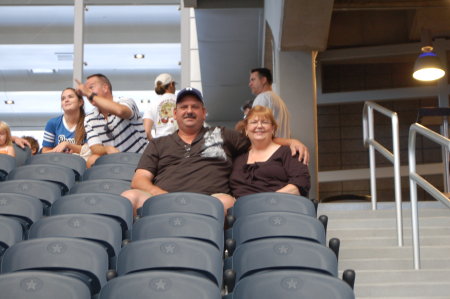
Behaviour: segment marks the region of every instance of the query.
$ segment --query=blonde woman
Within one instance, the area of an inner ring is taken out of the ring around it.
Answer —
[[[15,152],[14,147],[12,141],[11,131],[9,125],[2,121],[0,121],[0,154],[6,154],[15,157]]]

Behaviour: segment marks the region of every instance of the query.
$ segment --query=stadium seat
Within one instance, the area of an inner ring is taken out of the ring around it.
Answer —
[[[0,275],[0,293],[2,299],[49,299],[53,298],[76,299],[91,299],[91,295],[88,287],[86,284],[75,278],[45,271],[23,271],[4,274]]]
[[[98,179],[113,179],[122,180],[126,181],[131,182],[132,178],[133,178],[136,166],[129,164],[106,164],[102,165],[97,165],[86,170],[83,176],[83,181]]]
[[[145,271],[143,272],[135,273],[119,277],[109,281],[102,289],[99,295],[99,299],[121,299],[125,298],[142,299],[173,299],[177,298],[190,299],[221,299],[219,287],[211,281],[197,276],[182,273],[167,271]]]
[[[137,166],[142,154],[137,153],[121,152],[120,153],[116,153],[112,154],[104,155],[98,158],[95,162],[94,166],[102,165],[107,164],[117,164],[115,163],[124,164],[130,164],[136,166]]]
[[[212,217],[218,220],[219,223],[224,223],[224,210],[223,205],[217,198],[207,195],[188,192],[172,192],[151,197],[151,200],[146,200],[140,212],[142,217],[158,214],[177,212],[200,214]]]
[[[117,268],[119,276],[126,275],[135,272],[154,270],[167,270],[179,272],[184,272],[210,279],[219,287],[222,285],[222,253],[214,246],[208,243],[202,241],[184,238],[156,238],[132,242],[123,247],[119,255]]]
[[[299,213],[316,217],[316,211],[313,202],[309,199],[305,197],[285,193],[273,192],[265,192],[261,193],[257,193],[240,197],[237,199],[235,204],[229,212],[236,218],[238,218],[242,216],[264,212],[271,212],[275,211],[282,212],[292,212]]]
[[[3,216],[0,216],[0,259],[4,252],[8,248],[19,241],[23,240],[23,231],[20,222],[14,219]]]
[[[303,240],[287,238],[271,238],[245,243],[237,247],[232,257],[225,259],[225,265],[223,269],[232,271],[235,277],[234,281],[238,282],[243,278],[257,272],[284,269],[291,269],[308,270],[330,275],[336,277],[338,273],[337,257],[332,250],[318,243]],[[225,277],[229,284],[227,273]],[[233,288],[228,285],[229,290]]]
[[[97,294],[106,282],[108,267],[108,256],[105,250],[98,244],[94,242],[76,238],[56,237],[50,238],[39,238],[19,242],[8,248],[3,257],[1,269],[2,273],[7,273],[26,270],[48,270],[56,273],[60,273],[72,277],[76,277],[88,285],[92,295]]]
[[[16,159],[10,155],[0,154],[0,181],[4,181],[9,172],[11,172],[16,166]]]
[[[71,189],[75,182],[75,175],[73,171],[69,168],[64,166],[47,164],[33,164],[31,165],[25,165],[17,167],[10,172],[7,177],[8,180],[23,179],[32,179],[36,180],[47,181],[55,183],[61,188],[61,194],[65,194]]]
[[[326,236],[323,224],[315,218],[306,215],[288,212],[266,212],[264,213],[254,214],[238,218],[232,227],[226,231],[227,245],[229,244],[235,247],[239,246],[244,243],[267,238],[273,238],[280,237],[304,239],[324,245],[326,244]],[[228,251],[231,255],[234,249],[227,247]]]
[[[117,257],[120,251],[122,242],[122,233],[120,225],[117,221],[105,216],[90,214],[63,214],[42,218],[34,223],[28,231],[28,239],[51,237],[71,237],[80,238],[97,242],[105,248],[109,257],[109,269],[115,269]]]
[[[154,215],[141,218],[134,223],[132,233],[132,240],[135,241],[161,237],[182,237],[195,239],[207,242],[217,247],[223,253],[224,242],[223,225],[214,218],[202,215],[189,213],[165,213],[167,214]]]
[[[78,181],[80,180],[86,169],[86,162],[83,158],[78,155],[62,153],[46,153],[32,156],[28,159],[27,164],[50,164],[63,166],[68,167],[74,171],[75,175],[75,180]]]
[[[224,299],[246,299],[250,298],[267,299],[272,299],[276,298],[285,299],[311,298],[330,299],[355,299],[354,292],[347,283],[335,277],[309,271],[295,270],[274,270],[265,272],[257,273],[248,276],[240,280],[235,287],[232,293],[224,297]]]
[[[127,199],[119,195],[107,193],[78,193],[76,194],[70,194],[62,197],[52,205],[50,214],[53,215],[79,213],[86,214],[96,214],[110,217],[118,221],[122,229],[122,238],[125,239],[129,238],[129,231],[131,230],[133,222],[132,207],[131,202]]]
[[[61,197],[61,192],[59,187],[55,184],[50,182],[35,180],[30,180],[12,180],[0,182],[0,193],[14,193],[28,195],[39,198],[43,204],[44,210],[44,214],[47,215],[49,214],[49,209],[54,202]]]
[[[113,179],[97,179],[95,180],[83,181],[75,184],[70,191],[69,194],[84,193],[107,193],[119,195],[123,192],[131,188],[130,186],[130,182],[121,180]]]
[[[31,149],[27,146],[23,147],[25,148],[20,148],[17,144],[13,143],[14,147],[16,156],[15,157],[16,161],[16,165],[17,167],[26,164],[27,160],[32,156],[31,151]]]
[[[21,224],[24,232],[28,230],[31,225],[43,216],[43,210],[41,201],[35,197],[29,195],[10,193],[0,193],[0,215],[18,220]]]

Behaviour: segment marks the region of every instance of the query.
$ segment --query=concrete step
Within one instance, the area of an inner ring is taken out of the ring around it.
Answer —
[[[403,282],[390,282],[392,283],[372,284],[361,284],[355,285],[355,294],[358,299],[366,297],[385,298],[388,296],[401,296],[409,298],[416,298],[419,296],[427,298],[433,298],[433,296],[438,296],[446,298],[450,298],[450,282],[445,283],[441,282],[425,282],[419,283],[411,282],[413,283]]]
[[[412,256],[413,250],[411,246],[397,247],[391,247],[393,246],[385,247],[350,247],[342,246],[340,249],[339,259],[352,259],[371,258],[375,259],[388,257],[391,258],[403,258],[406,256]],[[422,257],[425,258],[429,257],[436,258],[446,258],[450,257],[450,246],[421,246],[420,251]]]
[[[396,235],[391,237],[366,238],[362,237],[358,238],[340,238],[338,235],[330,236],[331,237],[335,237],[340,239],[342,248],[357,247],[380,247],[393,246],[393,247],[398,245],[397,237]],[[444,236],[427,236],[419,235],[420,239],[420,246],[450,246],[450,237]],[[412,238],[409,236],[404,236],[404,246],[412,246]]]
[[[396,237],[397,235],[396,227],[388,228],[382,228],[378,229],[374,228],[370,230],[354,228],[355,229],[335,229],[334,227],[328,226],[327,233],[328,237],[351,238],[351,239],[365,237],[363,238],[382,237]],[[450,236],[450,227],[419,227],[420,236]],[[412,228],[404,228],[403,233],[404,237],[411,237],[412,233]]]
[[[396,218],[396,210],[370,210],[346,211],[322,211],[318,210],[318,215],[327,215],[331,219],[360,219],[375,218],[379,219],[384,218]],[[420,209],[419,207],[419,217],[449,216],[450,216],[450,208],[435,209],[425,208]],[[411,219],[411,210],[403,210],[402,214],[404,221]]]
[[[413,270],[413,265],[412,252],[411,255],[400,258],[392,258],[388,257],[382,258],[369,258],[351,259],[339,258],[339,270],[354,269],[357,274],[359,270]],[[440,259],[428,258],[421,256],[421,269],[439,269],[441,270],[450,269],[450,258]]]
[[[367,218],[345,219],[337,219],[329,218],[328,225],[331,228],[335,230],[344,229],[366,229],[370,230],[375,229],[379,229],[396,228],[396,222],[395,218]],[[425,217],[419,218],[419,227],[425,228],[442,227],[450,227],[450,216],[438,216],[434,217]],[[411,221],[403,221],[403,227],[407,228],[411,227]]]
[[[425,281],[446,282],[450,282],[450,269],[427,269],[415,270],[411,269],[409,270],[393,270],[389,271],[383,270],[358,270],[356,274],[356,281],[358,285],[361,284],[369,285],[370,284],[377,284],[395,282],[402,282],[421,283]],[[338,277],[342,277],[342,272],[341,270]],[[450,292],[449,295],[450,298]]]

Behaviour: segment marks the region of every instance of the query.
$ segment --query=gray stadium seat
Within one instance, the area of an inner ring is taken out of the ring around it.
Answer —
[[[0,275],[0,293],[2,299],[50,299],[54,298],[75,299],[91,299],[91,295],[88,286],[79,280],[75,278],[45,271],[22,271],[18,272],[10,273]]]
[[[61,188],[61,194],[65,194],[71,189],[75,182],[75,175],[73,171],[69,168],[64,166],[48,164],[33,164],[31,165],[24,165],[16,168],[9,173],[7,178],[8,180],[25,179],[31,179],[36,180],[47,181],[55,183]]]
[[[142,154],[137,153],[119,152],[121,153],[116,153],[112,154],[104,155],[100,157],[96,160],[94,165],[97,166],[99,165],[110,164],[110,163],[114,164],[118,163],[123,164],[130,164],[136,166],[141,158]]]
[[[132,242],[123,247],[119,255],[117,268],[119,276],[126,275],[134,272],[156,270],[167,270],[179,272],[184,272],[210,279],[219,287],[222,285],[222,253],[214,246],[206,242],[184,238],[155,238],[146,240]]]
[[[316,211],[313,202],[309,199],[305,197],[285,193],[273,192],[264,192],[262,193],[257,193],[240,197],[237,200],[231,211],[233,215],[237,218],[242,216],[264,212],[271,212],[275,211],[282,212],[292,212],[299,213],[316,217]]]
[[[132,240],[135,241],[161,237],[182,237],[195,239],[207,242],[217,247],[222,253],[224,244],[223,225],[214,218],[202,215],[189,213],[165,213],[167,214],[154,215],[141,218],[134,223],[132,233]]]
[[[12,180],[0,182],[0,193],[16,193],[21,194],[28,195],[39,198],[44,206],[44,214],[48,216],[49,209],[54,202],[61,197],[61,192],[59,187],[54,183],[44,181],[34,180],[30,180]]]
[[[14,146],[16,157],[15,156],[16,162],[16,166],[21,166],[25,164],[26,164],[27,160],[32,156],[31,151],[31,149],[27,146],[26,145],[23,149],[18,146],[18,145],[14,143]]]
[[[103,193],[78,193],[76,194],[70,194],[62,197],[52,205],[50,213],[52,215],[77,213],[88,214],[96,214],[110,217],[116,220],[121,225],[122,231],[122,238],[124,239],[129,238],[129,232],[132,228],[133,222],[132,206],[129,200],[117,194]]]
[[[5,253],[3,257],[1,269],[2,273],[7,273],[26,270],[46,270],[67,275],[71,277],[76,277],[88,285],[92,295],[97,294],[106,282],[108,267],[108,256],[105,250],[98,244],[94,242],[76,238],[54,237],[50,238],[39,238],[19,242],[10,247]]]
[[[204,215],[212,217],[216,219],[221,223],[224,223],[224,210],[223,205],[217,198],[207,195],[189,192],[172,192],[151,197],[151,200],[147,200],[144,204],[140,212],[143,217],[150,215],[177,212],[191,213]]]
[[[86,162],[83,158],[78,155],[62,153],[46,153],[32,156],[28,159],[27,164],[51,164],[63,166],[71,168],[75,174],[75,180],[80,180],[86,169]]]
[[[0,257],[2,256],[5,250],[14,244],[23,239],[23,230],[20,222],[14,219],[4,216],[0,216]]]
[[[240,280],[237,284],[232,293],[224,297],[224,299],[246,299],[250,298],[267,299],[272,299],[276,298],[285,299],[311,298],[330,299],[355,299],[354,292],[347,283],[335,277],[307,271],[295,270],[274,270],[265,272],[252,274]]]
[[[98,179],[114,179],[127,181],[130,183],[134,175],[135,170],[136,166],[129,164],[105,164],[101,165],[97,165],[86,170],[83,176],[83,181]]]
[[[28,231],[28,239],[51,237],[71,237],[80,238],[97,242],[105,248],[109,257],[109,269],[115,269],[117,257],[120,251],[122,242],[122,231],[119,223],[113,219],[105,216],[90,214],[63,214],[42,218],[34,223]]]
[[[16,159],[13,157],[9,155],[4,154],[0,154],[0,181],[4,181],[9,172],[11,172],[16,166]]]
[[[0,193],[0,215],[16,219],[20,222],[23,228],[24,232],[28,230],[31,225],[43,216],[42,204],[40,200],[34,197],[28,195],[12,193]]]
[[[131,188],[130,186],[130,182],[121,180],[113,179],[94,179],[96,180],[83,181],[75,184],[70,190],[69,194],[84,193],[108,193],[120,195],[123,192]]]
[[[99,295],[99,299],[121,299],[125,298],[142,299],[177,299],[181,298],[186,299],[221,299],[219,287],[211,281],[197,276],[182,273],[167,271],[145,271],[142,272],[130,274],[116,278],[108,282],[102,289]]]
[[[315,218],[306,215],[288,212],[266,212],[264,213],[254,214],[238,218],[232,227],[226,231],[227,244],[233,239],[233,246],[237,247],[244,243],[267,238],[275,238],[280,237],[304,239],[324,245],[326,244],[326,236],[323,224]],[[233,250],[228,249],[231,254]]]
[[[224,269],[228,270],[232,269],[236,276],[235,281],[237,282],[247,276],[259,271],[266,271],[278,269],[297,269],[314,271],[327,274],[336,277],[338,273],[337,257],[332,250],[320,244],[313,242],[296,239],[284,238],[271,238],[245,243],[237,247],[232,257],[226,259]]]

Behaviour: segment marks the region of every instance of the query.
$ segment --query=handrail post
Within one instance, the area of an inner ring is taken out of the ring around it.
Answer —
[[[375,149],[372,143],[369,143],[369,152],[370,174],[370,178],[371,196],[372,210],[376,210],[377,208],[377,203],[376,172]],[[368,135],[369,140],[373,140],[374,138],[374,130],[373,125],[374,127],[373,114],[373,110],[371,106],[368,106]]]
[[[378,151],[393,164],[394,168],[395,198],[396,208],[397,236],[399,248],[403,246],[403,235],[402,212],[401,185],[400,162],[399,131],[398,118],[397,113],[391,111],[373,102],[366,101],[363,110],[363,133],[364,145],[369,148],[370,179],[372,210],[377,210],[376,173],[375,150]],[[393,152],[391,152],[375,140],[374,131],[374,122],[373,109],[390,118],[391,117],[393,141]]]
[[[399,126],[397,113],[392,114],[392,130],[393,140],[394,174],[395,199],[396,205],[397,234],[398,246],[401,247],[403,246],[403,235],[402,212],[401,185],[400,162],[400,156],[399,133]]]
[[[417,186],[416,182],[412,178],[412,174],[416,173],[416,155],[415,151],[416,137],[416,132],[414,129],[414,123],[410,128],[409,136],[408,141],[408,152],[409,170],[410,180],[409,178],[410,188],[411,218],[412,224],[413,251],[414,269],[418,271],[421,267],[420,262],[420,244],[418,224],[418,218],[417,195]]]

